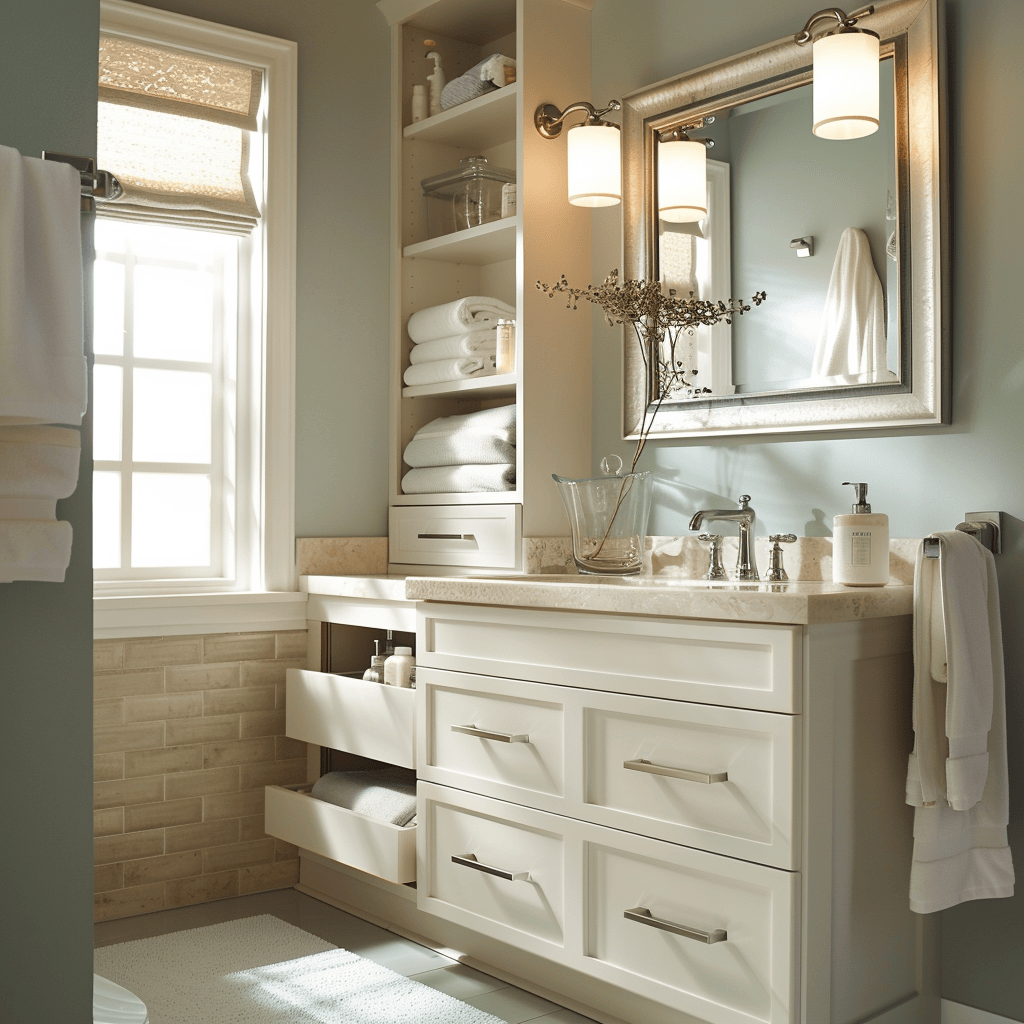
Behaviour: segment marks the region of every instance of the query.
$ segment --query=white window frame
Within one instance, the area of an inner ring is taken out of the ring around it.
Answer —
[[[94,634],[96,638],[305,628],[305,594],[296,593],[294,504],[295,308],[297,157],[297,47],[296,43],[117,0],[100,0],[101,30],[184,50],[236,60],[263,69],[269,95],[265,165],[267,205],[259,233],[264,278],[264,334],[258,386],[262,394],[262,408],[250,421],[251,453],[239,450],[239,460],[246,458],[255,474],[253,492],[260,537],[252,549],[254,585],[247,591],[232,591],[220,581],[97,582],[94,588]]]

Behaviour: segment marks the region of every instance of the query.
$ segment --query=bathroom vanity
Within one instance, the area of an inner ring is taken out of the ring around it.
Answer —
[[[408,579],[405,604],[380,602],[378,621],[415,609],[418,676],[412,714],[337,696],[351,680],[315,672],[293,673],[289,680],[289,736],[294,690],[324,728],[339,719],[329,742],[410,742],[419,778],[414,888],[366,861],[392,858],[384,831],[346,822],[351,838],[332,846],[322,840],[334,827],[319,818],[308,828],[302,861],[300,889],[400,931],[458,951],[466,961],[601,1020],[641,1024],[938,1021],[937,944],[931,921],[907,909],[913,814],[903,801],[906,757],[911,745],[911,586],[859,591],[826,584],[715,584],[671,578],[533,577]],[[311,597],[311,606],[336,619],[374,617],[365,597]],[[329,587],[354,594],[367,584],[337,576]],[[362,860],[346,859],[352,842],[363,849]],[[268,790],[268,832],[277,827]]]

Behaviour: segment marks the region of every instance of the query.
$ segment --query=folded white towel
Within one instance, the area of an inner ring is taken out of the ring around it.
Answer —
[[[336,771],[325,774],[312,786],[311,795],[317,799],[350,809],[362,815],[403,827],[409,824],[416,815],[416,773],[408,768],[391,768],[348,772]]]
[[[493,492],[513,490],[515,486],[515,465],[459,465],[442,467],[411,468],[402,479],[402,493],[415,494]]]
[[[478,465],[499,464],[512,464],[515,460],[515,446],[498,437],[466,432],[462,434],[442,437],[414,438],[405,449],[403,456],[404,463],[410,467],[447,466],[474,464]]]
[[[924,559],[922,542],[915,566],[914,649],[915,668],[913,721],[916,741],[908,763],[907,802],[915,807],[910,906],[916,913],[930,913],[969,900],[1013,895],[1014,874],[1006,832],[1009,808],[1006,754],[1005,689],[998,587],[993,556],[971,536],[953,531],[940,534],[940,558]],[[941,641],[946,655],[941,659],[932,648]],[[934,677],[944,669],[946,680]]]
[[[0,424],[51,423],[79,425],[86,407],[86,371],[83,336],[83,300],[79,173],[65,163],[22,157],[17,150],[0,146],[0,369]]]
[[[887,369],[884,304],[881,286],[872,261],[869,241],[864,231],[856,228],[846,228],[841,236],[827,293],[818,340],[813,358],[811,377],[818,378],[853,375],[870,382],[893,379],[894,375]]]
[[[513,445],[515,444],[516,406],[512,404],[480,410],[471,413],[442,417],[430,421],[416,432],[415,439],[446,437],[471,433],[492,436]]]
[[[414,344],[410,353],[410,363],[414,364],[436,360],[469,356],[496,355],[496,328],[470,332],[445,338]]]
[[[495,356],[478,356],[436,360],[410,365],[405,371],[403,379],[406,385],[411,386],[435,384],[488,375],[495,373]]]
[[[417,344],[464,333],[503,318],[515,318],[515,309],[496,298],[484,296],[469,296],[440,305],[419,310],[410,317],[407,326],[409,337]]]

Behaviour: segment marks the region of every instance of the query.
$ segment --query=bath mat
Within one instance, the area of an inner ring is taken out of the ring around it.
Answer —
[[[151,1024],[501,1024],[498,1018],[347,951],[272,916],[264,915],[95,949],[94,972],[132,991],[147,1005]]]

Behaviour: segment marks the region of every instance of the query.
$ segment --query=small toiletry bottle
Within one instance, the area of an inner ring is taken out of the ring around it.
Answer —
[[[498,319],[496,330],[496,373],[500,374],[513,372],[515,367],[515,320]]]
[[[871,512],[871,507],[867,502],[867,482],[844,482],[843,486],[854,486],[857,500],[852,507],[852,514],[835,515],[833,542],[833,582],[849,586],[883,586],[889,582],[889,524],[887,515]]]
[[[407,688],[411,686],[411,672],[415,664],[415,660],[412,656],[412,647],[397,646],[394,653],[384,661],[384,684]]]
[[[363,680],[383,683],[383,668],[385,660],[385,656],[379,652],[379,647],[380,641],[375,639],[375,653],[371,657],[370,667],[364,673]]]
[[[427,119],[428,103],[426,88],[424,85],[414,85],[412,90],[411,113],[411,121],[414,123]]]

